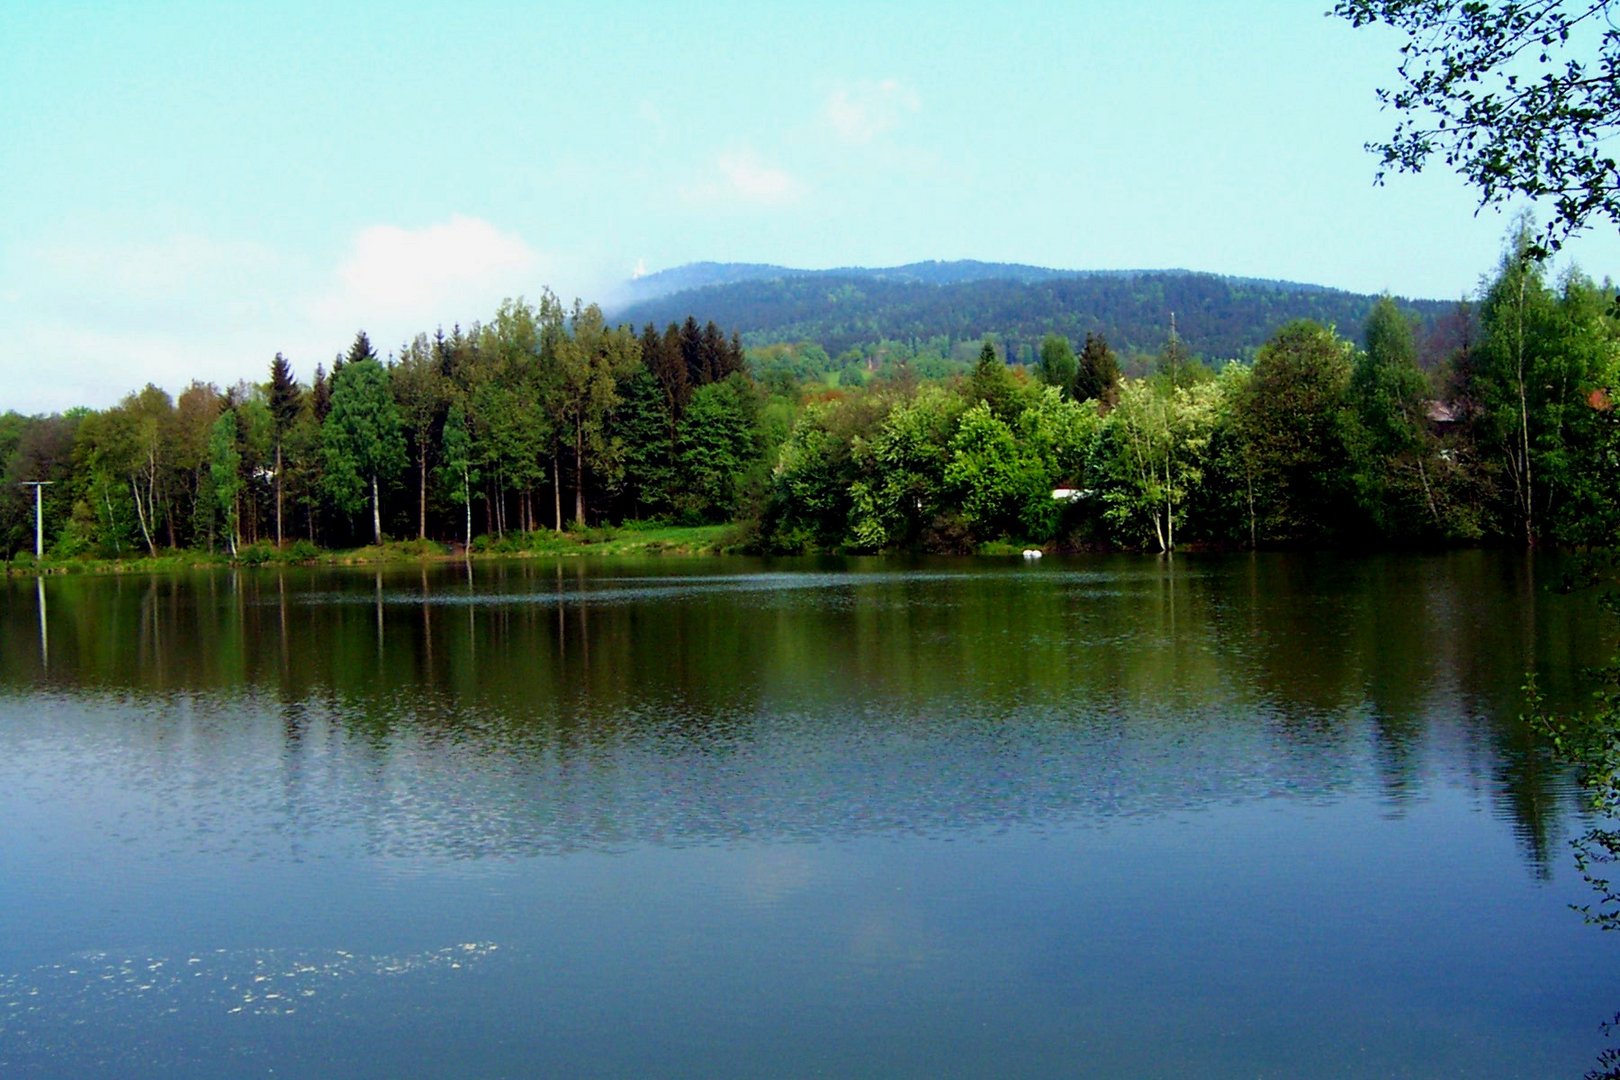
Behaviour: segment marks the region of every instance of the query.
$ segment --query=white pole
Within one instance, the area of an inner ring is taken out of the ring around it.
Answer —
[[[34,482],[23,482],[18,486],[33,487],[35,492],[36,510],[36,561],[43,558],[43,525],[42,488],[55,483],[50,481],[36,481]]]

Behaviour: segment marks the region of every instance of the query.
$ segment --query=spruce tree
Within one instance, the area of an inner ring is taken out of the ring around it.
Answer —
[[[276,539],[278,549],[283,545],[283,445],[286,434],[298,416],[301,403],[298,387],[289,363],[279,351],[271,364],[268,404],[273,423]]]
[[[1102,334],[1088,331],[1078,362],[1078,368],[1073,386],[1072,396],[1076,401],[1097,400],[1109,408],[1118,401],[1120,369],[1117,357]]]

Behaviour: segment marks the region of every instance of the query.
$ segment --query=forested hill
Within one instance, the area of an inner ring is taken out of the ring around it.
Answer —
[[[1166,344],[1172,313],[1178,334],[1193,352],[1209,359],[1248,356],[1280,326],[1299,318],[1309,318],[1356,338],[1377,297],[1316,286],[1182,271],[1073,272],[1007,264],[954,262],[917,264],[885,269],[848,269],[808,272],[754,264],[696,264],[638,279],[633,287],[642,297],[613,313],[619,321],[660,326],[692,316],[739,330],[748,345],[807,340],[818,343],[832,355],[884,341],[976,341],[988,334],[998,335],[1014,358],[1028,358],[1049,331],[1082,342],[1088,332],[1101,332],[1120,353],[1156,353]],[[1455,305],[1450,301],[1398,301],[1426,327]]]
[[[984,262],[975,260],[927,261],[886,268],[843,267],[825,270],[805,270],[770,264],[699,262],[640,276],[627,283],[622,294],[624,304],[634,304],[681,292],[713,286],[790,277],[849,278],[941,285],[990,280],[1039,281],[1078,276],[1078,272],[1052,269],[1022,264]],[[1094,270],[1093,274],[1133,273]]]

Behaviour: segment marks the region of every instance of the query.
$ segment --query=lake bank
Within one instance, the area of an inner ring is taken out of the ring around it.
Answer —
[[[394,541],[348,550],[325,550],[303,541],[277,549],[269,543],[251,544],[234,558],[226,553],[180,551],[121,559],[79,558],[34,560],[26,555],[1,564],[6,575],[139,574],[268,566],[330,566],[401,565],[501,558],[667,555],[710,555],[723,553],[734,528],[729,525],[687,526],[633,523],[556,533],[548,530],[499,538],[479,537],[471,547],[430,541]]]

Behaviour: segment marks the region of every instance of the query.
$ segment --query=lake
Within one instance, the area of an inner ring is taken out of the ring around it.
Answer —
[[[1580,1077],[1611,1044],[1601,1025],[1620,1009],[1619,943],[1570,908],[1596,898],[1573,867],[1568,841],[1588,827],[1577,787],[1518,719],[1525,671],[1536,670],[1553,705],[1578,704],[1613,638],[1590,595],[1559,595],[1557,559],[1465,552],[1371,557],[1283,554],[1149,558],[536,561],[401,568],[0,580],[0,1074],[9,1077],[999,1076]]]

